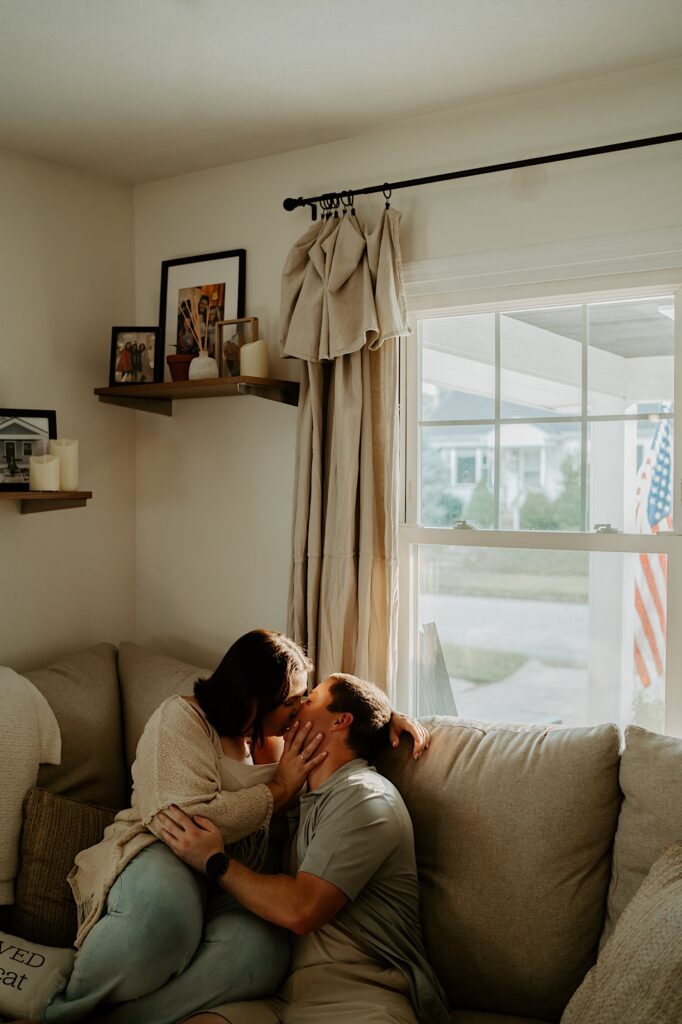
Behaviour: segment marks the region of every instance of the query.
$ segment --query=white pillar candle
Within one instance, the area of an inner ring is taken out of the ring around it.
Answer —
[[[242,346],[240,350],[240,375],[267,378],[269,373],[268,358],[268,351],[267,342],[261,338],[251,343]]]
[[[60,491],[60,461],[56,455],[41,455],[39,456],[31,456],[29,462],[29,486],[31,491]]]
[[[76,491],[78,487],[78,441],[73,439],[62,438],[49,440],[49,454],[59,457],[60,475],[60,490],[65,491]]]

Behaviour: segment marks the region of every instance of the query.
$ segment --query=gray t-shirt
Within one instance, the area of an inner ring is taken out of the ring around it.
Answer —
[[[364,760],[358,758],[343,766],[318,788],[303,795],[300,802],[300,818],[293,851],[293,868],[323,878],[344,892],[349,901],[334,921],[359,947],[402,971],[408,979],[413,1004],[419,1017],[435,1024],[450,1022],[446,998],[426,958],[419,921],[419,894],[412,824],[403,800],[396,788]]]

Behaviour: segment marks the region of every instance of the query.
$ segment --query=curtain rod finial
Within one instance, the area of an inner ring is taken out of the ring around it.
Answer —
[[[283,202],[283,207],[287,212],[291,212],[297,208],[300,204],[300,200],[295,199],[291,198],[286,198]]]

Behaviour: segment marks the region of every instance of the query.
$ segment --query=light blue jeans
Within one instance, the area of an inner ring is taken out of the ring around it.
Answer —
[[[47,1006],[42,1019],[47,1024],[69,1024],[92,1014],[100,1024],[174,1024],[193,1012],[226,1002],[262,998],[273,994],[287,973],[290,955],[289,933],[256,917],[223,892],[212,887],[206,897],[206,882],[178,859],[162,842],[156,842],[136,856],[119,876],[109,892],[106,911],[88,935],[78,955],[67,987]]]

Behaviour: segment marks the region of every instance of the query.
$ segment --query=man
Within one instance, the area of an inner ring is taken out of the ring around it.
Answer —
[[[387,697],[374,685],[345,674],[334,674],[315,688],[302,706],[297,721],[299,730],[322,733],[327,756],[309,775],[309,789],[300,798],[300,820],[292,844],[292,875],[261,875],[226,857],[219,831],[206,818],[191,819],[174,806],[165,817],[163,837],[176,854],[197,870],[208,873],[226,891],[252,912],[295,933],[291,973],[279,993],[272,999],[228,1004],[190,1018],[193,1024],[341,1024],[356,1019],[364,1024],[413,1024],[417,1021],[444,1024],[449,1021],[445,997],[425,957],[419,922],[418,885],[411,820],[397,789],[367,764],[386,739],[391,710]]]

